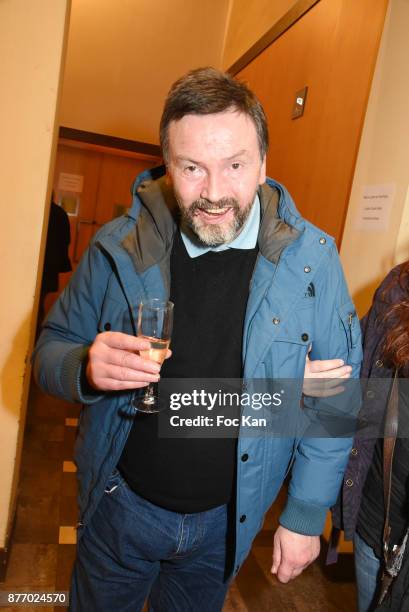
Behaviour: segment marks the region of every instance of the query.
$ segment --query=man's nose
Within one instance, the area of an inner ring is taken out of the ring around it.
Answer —
[[[211,202],[216,202],[225,197],[227,197],[226,188],[225,182],[223,176],[219,173],[209,173],[204,180],[200,194],[201,198],[209,200]]]

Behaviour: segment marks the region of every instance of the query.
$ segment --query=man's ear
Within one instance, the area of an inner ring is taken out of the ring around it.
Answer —
[[[166,164],[166,170],[165,181],[167,186],[172,186],[172,179],[169,170],[168,166]]]
[[[259,185],[262,185],[266,180],[266,155],[264,155],[264,156],[260,170],[259,183]]]

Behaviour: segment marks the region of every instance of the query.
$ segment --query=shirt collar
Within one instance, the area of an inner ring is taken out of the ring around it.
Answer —
[[[257,193],[256,193],[250,213],[240,233],[230,243],[220,245],[216,247],[201,245],[196,238],[192,230],[184,226],[180,228],[181,235],[188,254],[192,258],[200,256],[210,251],[219,252],[229,249],[252,249],[256,246],[260,222],[260,201]]]

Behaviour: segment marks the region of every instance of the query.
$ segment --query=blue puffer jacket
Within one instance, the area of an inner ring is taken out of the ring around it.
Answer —
[[[142,174],[133,185],[133,206],[127,214],[106,225],[97,233],[67,287],[48,316],[33,356],[36,380],[42,389],[62,398],[83,403],[75,454],[79,486],[79,502],[81,521],[79,533],[85,528],[102,496],[107,480],[120,457],[132,424],[131,394],[127,392],[98,394],[90,392],[83,375],[87,352],[97,333],[108,329],[135,334],[134,314],[139,301],[148,297],[168,298],[170,283],[169,260],[176,225],[170,210],[176,203],[162,176],[163,170],[156,170]],[[244,378],[249,379],[302,379],[308,347],[312,346],[311,359],[342,358],[352,365],[354,376],[358,376],[361,359],[360,328],[348,292],[333,239],[300,217],[287,191],[269,178],[259,191],[262,215],[258,241],[259,253],[252,279],[245,320],[243,342]],[[292,464],[292,472],[287,503],[279,522],[289,529],[300,533],[314,535],[321,533],[328,509],[336,500],[351,447],[351,439],[282,437],[267,435],[240,436],[237,447],[237,505],[235,567],[236,572],[248,553],[255,535],[262,526],[264,515],[274,500]]]

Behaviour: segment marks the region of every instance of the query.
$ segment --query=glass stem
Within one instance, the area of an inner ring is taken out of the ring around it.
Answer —
[[[148,404],[150,404],[154,402],[154,385],[153,383],[149,383],[148,387],[146,389],[144,398],[144,402]]]

